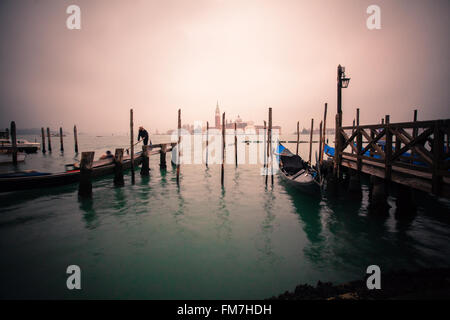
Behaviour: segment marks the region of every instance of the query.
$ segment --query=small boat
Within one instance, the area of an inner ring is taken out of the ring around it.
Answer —
[[[51,187],[64,185],[79,182],[80,170],[73,165],[66,165],[66,172],[54,173],[40,172],[32,170],[0,174],[0,192],[6,192],[29,189]],[[104,160],[94,161],[92,171],[92,177],[94,178],[114,173],[115,164],[112,159],[107,159],[110,161],[106,162]],[[134,165],[139,165],[142,160],[142,153],[140,152],[134,156]],[[123,163],[123,168],[127,169],[131,167],[131,162],[130,157],[124,158]]]
[[[33,153],[37,152],[38,149],[40,149],[40,143],[34,142],[30,142],[24,139],[18,139],[16,140],[17,150],[20,152]],[[12,144],[10,139],[0,139],[0,150],[4,150],[11,151],[12,149]]]
[[[414,155],[409,152],[404,152],[399,159],[400,162],[408,163],[424,167],[428,166],[425,162],[421,161],[421,159],[419,155],[415,154]],[[335,152],[335,148],[332,147],[327,144],[325,144],[324,149],[324,153],[328,155],[330,158],[334,158]],[[364,156],[369,157],[376,159],[382,159],[382,157],[378,154],[374,154],[369,150],[364,153]],[[378,144],[384,152],[385,149],[385,141],[379,141],[377,144]],[[395,146],[391,149],[395,152]],[[444,153],[446,152],[445,145],[444,147]]]
[[[6,153],[2,152],[0,154],[0,164],[12,164],[13,162],[13,154],[9,152]],[[17,155],[17,162],[22,162],[25,160],[26,154],[21,152],[18,152]]]
[[[295,187],[304,193],[313,194],[320,194],[321,188],[321,181],[319,172],[312,167],[309,163],[304,161],[300,156],[294,154],[281,144],[279,144],[277,151],[277,155],[279,159],[280,167],[280,175],[287,183]]]

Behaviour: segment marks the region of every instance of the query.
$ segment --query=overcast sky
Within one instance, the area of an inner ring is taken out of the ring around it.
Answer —
[[[18,128],[45,127],[70,129],[75,123],[82,132],[125,132],[129,126],[129,108],[134,107],[135,124],[162,131],[176,126],[178,108],[182,108],[182,123],[192,123],[197,120],[209,120],[212,124],[217,99],[228,119],[242,118],[260,123],[267,117],[267,107],[272,107],[274,123],[282,126],[285,133],[294,131],[298,119],[301,127],[309,127],[311,117],[318,124],[323,115],[323,103],[329,102],[329,127],[333,126],[336,109],[336,68],[338,64],[344,65],[351,80],[349,88],[343,91],[344,124],[351,124],[357,106],[361,109],[361,123],[376,123],[386,114],[391,114],[391,122],[411,120],[414,108],[419,108],[419,119],[450,118],[449,68],[450,49],[448,33],[450,29],[450,1],[378,0],[305,1],[267,0],[159,0],[31,1],[19,0],[9,1],[1,0],[0,5],[0,125],[5,128],[14,119]],[[81,7],[81,30],[67,30],[66,25],[66,7],[75,3]],[[381,9],[381,30],[367,30],[367,6],[377,4]]]

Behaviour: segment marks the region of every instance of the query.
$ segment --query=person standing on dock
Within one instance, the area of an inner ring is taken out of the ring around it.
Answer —
[[[138,140],[139,142],[141,137],[143,139],[143,143],[144,145],[148,145],[149,135],[147,131],[141,126],[139,128],[138,136]],[[151,143],[150,144],[151,146]]]

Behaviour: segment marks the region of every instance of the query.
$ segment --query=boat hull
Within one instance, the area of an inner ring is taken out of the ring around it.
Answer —
[[[0,192],[6,192],[38,188],[44,188],[65,185],[78,182],[80,175],[80,170],[72,170],[74,171],[51,174],[47,174],[16,177],[0,177]],[[114,173],[114,163],[106,165],[92,168],[92,177],[95,178]],[[129,160],[123,162],[123,168],[127,169],[131,167],[131,161]],[[135,166],[140,164],[142,160],[142,156],[137,156],[134,160]]]
[[[318,182],[309,174],[307,175],[310,177],[306,177],[303,175],[301,175],[295,179],[292,177],[288,175],[282,170],[280,170],[280,175],[285,183],[295,188],[303,193],[305,193],[311,195],[320,195],[321,192],[321,188]]]

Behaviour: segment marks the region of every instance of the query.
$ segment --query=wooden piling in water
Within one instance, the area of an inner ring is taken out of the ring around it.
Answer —
[[[412,136],[414,140],[417,137],[418,133],[418,128],[416,127],[415,126],[412,130]],[[414,161],[415,155],[416,157],[416,153],[414,149],[414,147],[411,151],[411,163],[415,162]],[[417,118],[418,112],[417,114],[417,109],[415,109],[414,112],[413,118],[413,122],[417,122]]]
[[[79,184],[78,195],[82,197],[88,197],[92,196],[92,184],[91,180],[92,176],[92,169],[94,156],[94,152],[82,152],[80,164],[80,177]]]
[[[440,175],[440,170],[444,171],[442,167],[442,161],[444,153],[444,136],[439,128],[442,127],[442,120],[437,120],[434,125],[433,140],[432,150],[433,156],[434,162],[433,160],[432,173],[432,192],[434,195],[438,195],[441,193],[442,185],[442,175]]]
[[[326,127],[327,109],[327,103],[325,103],[324,111],[323,126],[322,143],[322,147],[320,150],[320,164],[322,165],[323,163],[324,151],[326,135]]]
[[[43,127],[41,127],[42,144],[41,151],[42,149],[42,153],[46,153],[45,140],[45,132]]]
[[[264,171],[266,175],[267,173],[267,161],[266,142],[267,144],[266,138],[267,124],[265,120],[264,123],[263,140],[263,145],[264,163]]]
[[[123,156],[124,152],[123,148],[116,148],[115,151],[114,164],[115,162],[114,173],[114,185],[117,186],[122,186],[124,185],[123,166]]]
[[[51,152],[52,152],[51,142],[51,138],[50,131],[49,127],[47,127],[47,131],[48,147],[48,151]]]
[[[362,135],[360,127],[360,110],[361,109],[357,108],[356,113],[356,126],[357,134],[356,138],[357,150],[357,162],[358,180],[362,167],[362,157],[363,155],[361,154],[362,150]]]
[[[337,113],[335,118],[336,122],[335,126],[335,150],[334,163],[333,172],[337,179],[340,180],[342,171],[341,168],[341,146],[343,142],[342,139],[341,128],[342,118],[341,120],[342,114],[343,113]]]
[[[408,186],[401,184],[396,184],[396,213],[395,211],[396,218],[400,218],[406,216],[411,216],[416,214],[416,208],[417,210],[416,202],[414,196],[413,189]]]
[[[238,154],[237,141],[237,124],[235,121],[234,128],[234,137],[235,153],[235,165],[237,169],[238,166],[238,156],[237,152]]]
[[[319,162],[319,167],[321,163],[321,153],[323,140],[322,133],[323,135],[322,130],[322,122],[321,120],[319,127],[319,158],[320,159],[316,159],[316,161],[318,160]],[[316,155],[317,157],[317,152]]]
[[[63,131],[61,126],[59,131],[60,139],[60,151],[63,152],[64,152],[63,139]]]
[[[11,124],[11,134],[12,152],[12,156],[13,164],[16,165],[17,165],[17,143],[16,130],[16,126],[15,121],[12,121]]]
[[[370,177],[371,187],[370,198],[369,211],[377,214],[384,215],[388,214],[389,206],[387,199],[386,186],[382,178],[373,175]]]
[[[270,169],[271,180],[272,186],[274,182],[273,171],[273,162],[272,143],[272,108],[269,108],[268,124],[267,143],[267,157],[269,162],[269,158],[270,156],[271,171]],[[266,186],[268,182],[268,169],[267,167],[266,176]]]
[[[176,174],[177,184],[179,184],[180,167],[181,161],[181,153],[180,149],[181,137],[181,109],[178,109],[178,134],[177,153],[177,157],[176,170],[177,168]]]
[[[131,179],[133,185],[135,182],[134,160],[134,130],[133,113],[133,109],[130,109],[130,151],[131,171]]]
[[[150,171],[149,165],[149,161],[148,146],[144,145],[143,147],[142,145],[142,162],[140,174],[142,176],[149,176],[149,169]]]
[[[296,151],[296,155],[298,155],[299,149],[299,141],[300,137],[299,134],[300,136],[299,131],[299,121],[297,121],[297,136]]]
[[[208,160],[209,144],[209,122],[207,122],[206,133],[206,167],[208,167]]]
[[[226,144],[225,137],[225,129],[226,125],[225,120],[225,111],[222,116],[222,155],[221,174],[221,182],[222,188],[224,185],[224,171],[225,153],[225,142]]]
[[[270,146],[271,167],[271,181],[272,187],[274,184],[274,180],[273,163],[273,150],[272,144],[273,140],[272,131],[273,122],[272,117],[272,108],[269,108],[269,120]]]
[[[74,127],[74,142],[75,150],[75,154],[78,154],[78,147],[77,132],[77,128],[75,124]]]
[[[387,183],[391,180],[392,166],[391,160],[392,154],[392,133],[390,130],[390,116],[386,114],[385,119],[386,140],[385,147],[385,182]]]
[[[311,119],[311,126],[310,135],[310,139],[309,146],[310,144],[309,153],[309,162],[311,165],[312,153],[312,145],[313,133],[314,119]]]
[[[166,154],[167,146],[166,144],[162,144],[160,150],[160,169],[165,169],[167,168],[166,161]]]

